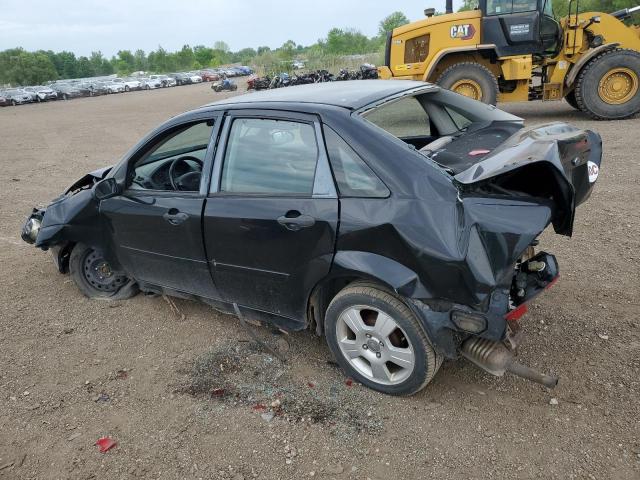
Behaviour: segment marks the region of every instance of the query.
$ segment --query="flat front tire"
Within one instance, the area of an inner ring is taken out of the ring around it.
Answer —
[[[371,284],[355,283],[345,288],[336,295],[328,307],[325,318],[325,334],[327,342],[337,362],[348,375],[369,388],[391,395],[412,395],[424,388],[432,379],[442,363],[442,358],[432,347],[423,328],[410,308],[397,297],[390,292]]]
[[[69,273],[82,294],[89,298],[108,300],[124,300],[135,296],[139,291],[136,283],[121,272],[113,270],[108,262],[104,259],[99,251],[81,243],[77,243],[73,248],[69,260]]]

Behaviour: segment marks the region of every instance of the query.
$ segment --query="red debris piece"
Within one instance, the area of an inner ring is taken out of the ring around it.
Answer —
[[[349,378],[345,382],[346,386],[351,387],[353,383],[353,380]]]
[[[225,395],[225,389],[223,388],[216,388],[211,391],[211,396],[214,397],[221,397]]]
[[[257,412],[265,412],[267,409],[267,407],[263,404],[258,403],[252,407],[253,410]]]
[[[483,155],[487,154],[491,152],[490,150],[482,149],[477,149],[469,152],[468,156],[476,156]]]
[[[117,445],[117,442],[116,442],[112,439],[108,437],[103,437],[99,439],[95,443],[99,448],[100,453],[105,453]]]
[[[116,373],[117,380],[118,379],[125,379],[128,377],[128,373],[127,370],[118,370]]]
[[[311,382],[308,382],[307,384],[309,388],[314,388],[315,386],[315,384]]]

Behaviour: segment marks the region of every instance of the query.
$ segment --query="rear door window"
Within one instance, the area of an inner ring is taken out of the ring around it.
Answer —
[[[252,194],[312,196],[316,166],[319,152],[314,127],[310,124],[292,121],[254,118],[238,118],[233,121],[230,131],[223,163],[220,188],[220,192]]]

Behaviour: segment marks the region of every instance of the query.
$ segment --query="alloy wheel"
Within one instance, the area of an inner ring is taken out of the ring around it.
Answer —
[[[403,382],[411,375],[415,366],[415,354],[412,346],[407,336],[392,317],[384,312],[372,306],[359,305],[347,308],[340,314],[336,323],[336,333],[338,346],[342,354],[357,371],[367,378],[374,382],[385,385],[395,385]]]

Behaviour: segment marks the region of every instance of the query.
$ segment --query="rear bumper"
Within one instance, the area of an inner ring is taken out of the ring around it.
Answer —
[[[555,283],[559,277],[559,268],[554,256],[545,252],[540,253],[520,264],[514,273],[513,282],[510,288],[497,289],[491,294],[488,306],[484,312],[468,306],[451,303],[436,303],[425,300],[406,299],[409,305],[420,319],[431,342],[436,350],[447,358],[458,358],[461,344],[470,337],[479,337],[500,343],[505,339],[509,322],[517,322],[527,310],[528,303]],[[537,271],[529,271],[528,265],[536,267]],[[539,268],[544,262],[544,269]]]

